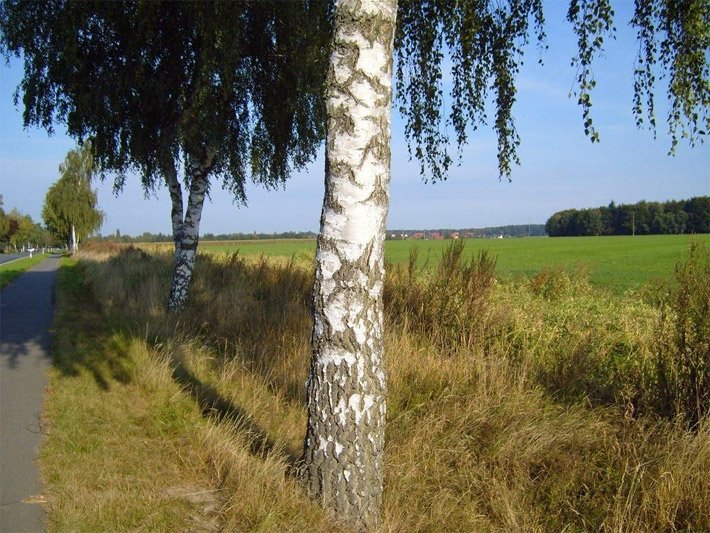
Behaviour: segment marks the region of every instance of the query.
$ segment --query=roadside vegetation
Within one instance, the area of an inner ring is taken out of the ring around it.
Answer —
[[[41,262],[46,258],[46,254],[37,254],[32,257],[27,257],[6,263],[0,264],[0,288],[3,288],[24,272],[33,266]]]
[[[529,279],[499,281],[495,255],[484,252],[471,256],[461,243],[451,245],[433,267],[422,267],[414,250],[408,263],[390,268],[386,284],[387,356],[389,384],[384,531],[584,530],[589,531],[698,531],[710,529],[710,425],[708,421],[710,340],[710,254],[703,240],[696,240],[672,279],[621,295],[595,288],[582,271],[548,268]],[[54,364],[47,401],[46,438],[41,455],[51,530],[187,530],[334,531],[339,526],[305,497],[294,478],[305,429],[304,384],[310,353],[312,259],[199,254],[188,312],[176,317],[163,311],[171,277],[171,255],[105,246],[81,251],[78,260],[65,260],[59,275]]]

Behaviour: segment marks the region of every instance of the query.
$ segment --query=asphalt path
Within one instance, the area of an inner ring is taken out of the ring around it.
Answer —
[[[6,253],[0,254],[0,264],[1,264],[25,257],[29,257],[29,252],[19,252],[21,253],[5,254]]]
[[[51,364],[50,350],[51,338],[49,331],[53,317],[53,292],[59,260],[59,256],[53,256],[28,270],[0,291],[0,532],[31,532],[44,530],[44,511],[42,507],[41,486],[36,460],[41,438],[41,414],[42,398],[47,381],[47,371]]]

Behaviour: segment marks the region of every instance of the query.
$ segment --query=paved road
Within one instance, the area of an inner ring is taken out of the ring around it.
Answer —
[[[27,257],[29,256],[29,252],[18,252],[20,253],[8,254],[0,254],[0,264],[15,260],[20,258]]]
[[[53,316],[53,288],[59,261],[58,257],[51,257],[21,275],[0,292],[0,532],[42,531],[43,527],[44,513],[42,506],[36,502],[42,490],[35,461],[41,437],[40,424],[41,400],[46,383],[47,371],[51,363],[49,352],[51,339],[49,332]]]

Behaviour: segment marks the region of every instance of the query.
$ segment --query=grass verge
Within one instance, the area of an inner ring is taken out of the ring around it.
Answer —
[[[169,348],[150,345],[144,338],[119,330],[97,303],[82,266],[65,258],[59,271],[53,353],[55,358],[45,405],[46,435],[39,458],[46,489],[49,529],[53,531],[177,531],[264,530],[277,521],[288,530],[300,530],[312,523],[316,530],[327,530],[317,508],[300,493],[294,482],[285,475],[287,464],[279,452],[264,449],[248,431],[235,406],[231,412],[223,412],[208,394],[212,386],[201,382],[199,376],[174,361]]]
[[[527,282],[501,283],[495,279],[492,258],[482,255],[468,263],[453,248],[433,276],[415,267],[390,270],[386,287],[386,353],[389,391],[383,531],[710,531],[710,423],[705,415],[690,431],[682,418],[666,419],[663,411],[656,412],[653,366],[658,324],[671,327],[679,312],[668,302],[663,311],[632,293],[621,298],[597,291],[586,281],[557,270]],[[56,355],[47,407],[48,435],[42,454],[52,530],[137,530],[338,531],[337,524],[304,497],[292,475],[305,430],[303,387],[309,356],[311,272],[297,263],[234,256],[199,256],[188,310],[179,317],[163,312],[170,276],[170,257],[129,249],[104,255],[82,255],[79,263],[66,263],[59,276]]]
[[[0,265],[0,288],[3,288],[24,272],[33,266],[41,262],[46,258],[46,254],[39,254],[34,256],[20,259],[6,263]]]

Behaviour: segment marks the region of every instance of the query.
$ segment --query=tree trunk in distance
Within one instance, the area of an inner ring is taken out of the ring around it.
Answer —
[[[199,227],[203,205],[208,183],[208,176],[214,155],[211,151],[197,164],[194,164],[191,173],[191,179],[187,210],[179,234],[179,239],[175,239],[176,247],[174,258],[172,287],[168,302],[168,311],[179,311],[184,309],[187,303],[189,287],[194,267],[199,238]],[[171,198],[173,198],[173,230],[175,233],[175,202],[171,190]]]
[[[70,227],[70,253],[73,254],[77,252],[78,246],[76,240],[76,236],[75,227],[73,223],[72,223]]]
[[[327,93],[326,188],[318,242],[314,292],[313,355],[306,387],[308,419],[304,451],[303,478],[309,493],[346,525],[357,530],[374,530],[380,525],[383,482],[386,383],[383,353],[383,293],[385,223],[389,204],[391,87],[393,42],[397,5],[396,0],[338,0],[335,13],[336,24]]]

